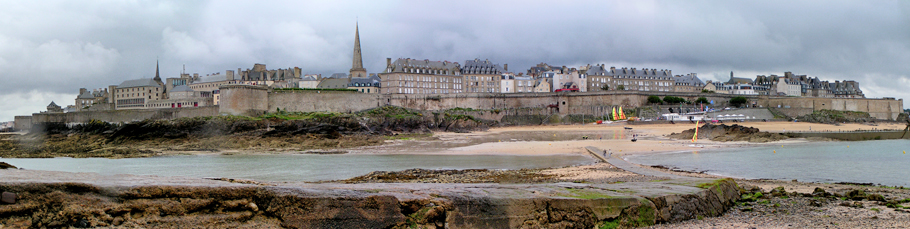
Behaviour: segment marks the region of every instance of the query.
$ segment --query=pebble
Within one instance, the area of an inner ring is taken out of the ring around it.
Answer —
[[[0,194],[0,203],[9,204],[15,204],[16,202],[17,196],[15,193],[7,192],[3,192],[1,196]]]

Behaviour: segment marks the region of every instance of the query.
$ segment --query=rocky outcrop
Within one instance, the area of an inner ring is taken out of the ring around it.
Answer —
[[[797,117],[796,120],[815,123],[833,124],[838,123],[859,123],[874,122],[875,118],[871,117],[869,113],[865,112],[857,111],[847,111],[825,110],[818,110],[810,114]]]
[[[705,124],[698,128],[698,139],[706,139],[723,142],[730,141],[766,142],[782,140],[788,138],[787,136],[780,134],[764,132],[760,132],[759,128],[741,126],[737,124],[729,125],[722,124],[718,125],[710,124]],[[672,133],[667,137],[678,139],[691,139],[695,133],[695,128],[678,133]]]
[[[226,183],[214,186],[102,186],[80,183],[0,183],[0,190],[14,192],[20,196],[16,204],[0,205],[0,225],[15,227],[126,227],[183,228],[188,227],[311,228],[588,228],[615,225],[626,227],[646,226],[664,222],[676,222],[703,216],[716,216],[728,209],[738,197],[736,185],[731,179],[716,180],[667,181],[614,184],[587,184],[567,183],[502,185],[498,184],[310,184],[294,186],[263,186]],[[116,180],[107,182],[121,184]]]

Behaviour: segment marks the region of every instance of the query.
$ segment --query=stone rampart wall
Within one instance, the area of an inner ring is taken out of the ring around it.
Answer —
[[[164,119],[225,114],[257,116],[269,111],[282,110],[297,112],[327,111],[332,112],[354,112],[389,105],[421,110],[443,110],[455,108],[467,108],[479,110],[476,117],[489,120],[502,120],[505,116],[519,124],[521,119],[533,117],[535,123],[554,115],[565,117],[570,115],[581,116],[600,116],[608,114],[613,106],[621,106],[631,108],[648,105],[647,97],[653,95],[661,97],[674,96],[693,101],[702,96],[715,103],[713,107],[724,107],[731,98],[739,95],[694,93],[615,91],[579,93],[527,93],[505,94],[483,93],[428,95],[416,95],[398,94],[388,95],[335,91],[269,91],[267,87],[246,85],[225,85],[221,88],[221,104],[217,106],[193,108],[89,111],[54,114],[40,113],[34,114],[29,123],[25,117],[17,117],[16,129],[28,129],[27,124],[44,122],[83,123],[93,119],[116,123],[136,121],[146,119]],[[759,107],[781,107],[780,111],[792,117],[808,114],[816,110],[827,109],[843,111],[857,111],[868,112],[873,118],[895,120],[903,109],[902,100],[886,99],[812,98],[753,96],[743,96],[749,98],[749,104]]]
[[[647,97],[653,95],[660,97],[674,96],[693,101],[700,97],[705,97],[710,101],[714,101],[713,107],[724,107],[729,106],[728,102],[732,97],[741,96],[748,98],[750,106],[765,107],[789,106],[788,115],[796,116],[808,114],[815,110],[828,109],[843,111],[857,111],[868,112],[873,118],[894,120],[903,109],[902,100],[886,99],[851,98],[818,98],[751,96],[724,94],[689,93],[669,92],[644,92],[609,91],[605,92],[569,93],[539,93],[503,94],[481,93],[437,95],[385,95],[380,103],[420,110],[439,110],[455,108],[467,108],[485,110],[521,108],[550,108],[557,111],[561,115],[603,115],[610,112],[613,106],[621,106],[631,108],[647,105]]]
[[[153,109],[131,110],[92,111],[73,112],[65,113],[36,113],[31,116],[33,123],[57,123],[78,124],[88,122],[94,119],[114,123],[124,123],[138,121],[148,119],[169,119],[189,117],[210,116],[218,115],[218,106],[210,107],[184,108]]]
[[[264,86],[244,85],[234,84],[236,85],[224,85],[219,87],[220,93],[219,113],[234,115],[240,115],[257,116],[266,112],[269,110],[268,88]]]
[[[359,111],[374,108],[381,106],[380,101],[380,95],[376,94],[342,91],[323,91],[305,90],[303,91],[274,91],[268,93],[268,111],[275,111],[279,109],[292,112],[310,112],[319,111],[342,112],[346,113]]]
[[[14,119],[14,129],[18,131],[25,130],[30,130],[32,125],[32,116],[15,116]]]
[[[903,109],[902,100],[888,99],[847,98],[807,98],[787,97],[785,98],[765,97],[759,100],[761,105],[769,107],[782,107],[781,111],[792,117],[809,114],[813,111],[826,109],[830,110],[845,111],[856,111],[867,112],[873,117],[879,119],[895,120]]]

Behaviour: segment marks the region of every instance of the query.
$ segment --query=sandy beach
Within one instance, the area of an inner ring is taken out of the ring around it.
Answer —
[[[553,126],[531,126],[492,128],[488,131],[467,133],[435,133],[436,138],[444,142],[461,142],[467,146],[437,148],[433,145],[420,145],[420,152],[408,150],[408,146],[397,148],[393,146],[367,147],[363,150],[353,152],[378,153],[393,153],[462,154],[496,154],[529,155],[578,154],[588,154],[582,149],[587,145],[609,150],[615,156],[730,147],[740,147],[759,146],[769,144],[788,144],[805,142],[805,139],[791,139],[769,143],[729,142],[716,142],[701,138],[695,143],[688,140],[675,140],[667,138],[668,134],[681,132],[695,127],[694,123],[631,125],[623,123],[607,124],[565,125]],[[799,122],[747,122],[737,124],[773,133],[799,131],[824,131],[885,130],[889,129],[902,130],[906,125],[894,123],[880,124],[876,126],[861,124],[849,124],[833,125]],[[631,142],[632,134],[637,136],[637,142]],[[501,139],[503,135],[515,136],[513,138]],[[386,148],[395,150],[380,150],[376,148]],[[582,139],[585,135],[589,139]]]

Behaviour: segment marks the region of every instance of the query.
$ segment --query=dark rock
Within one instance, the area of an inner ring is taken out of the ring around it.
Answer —
[[[17,169],[17,167],[12,165],[5,162],[0,162],[0,169]]]
[[[885,201],[885,197],[880,194],[870,194],[872,195],[867,195],[867,200],[874,201],[878,201],[882,202]]]
[[[716,125],[708,123],[698,128],[699,138],[707,139],[724,142],[729,141],[767,142],[787,139],[788,137],[780,134],[764,132],[760,132],[759,129],[751,127],[746,127],[735,124],[729,126],[724,124]],[[682,139],[688,139],[692,137],[695,131],[694,128],[680,132],[682,133],[667,135],[671,138]]]
[[[9,204],[15,204],[17,199],[17,194],[9,192],[2,192],[4,193],[0,194],[0,203]]]
[[[864,206],[862,202],[858,201],[854,201],[853,203],[853,207],[858,208],[863,208]]]
[[[810,204],[810,206],[816,207],[820,207],[824,204],[821,201],[817,200],[811,200],[809,204]]]
[[[787,196],[787,192],[786,192],[784,187],[777,187],[772,190],[771,190],[770,194],[775,197],[786,196]]]
[[[816,187],[812,193],[812,196],[819,197],[825,197],[830,196],[830,193],[827,192],[823,189],[819,187]]]
[[[856,190],[852,190],[845,194],[848,199],[855,200],[862,200],[867,198],[867,196],[863,190],[862,190],[854,189]]]

